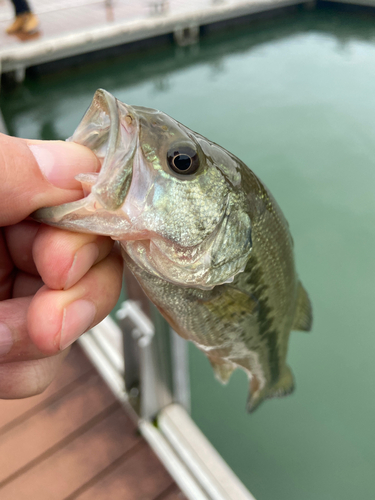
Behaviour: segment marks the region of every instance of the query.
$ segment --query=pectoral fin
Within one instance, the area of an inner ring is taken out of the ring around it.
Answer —
[[[293,322],[292,330],[310,331],[312,326],[312,308],[310,300],[301,282],[299,282],[298,285],[297,305]]]

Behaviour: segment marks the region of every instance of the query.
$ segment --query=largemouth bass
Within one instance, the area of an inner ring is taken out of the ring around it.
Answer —
[[[70,140],[88,147],[98,156],[102,165],[99,174],[82,174],[78,176],[86,195],[82,200],[55,207],[41,209],[33,215],[42,222],[75,231],[107,235],[120,242],[124,260],[147,295],[178,334],[191,341],[206,354],[218,379],[225,384],[236,367],[243,369],[248,375],[250,387],[247,409],[251,412],[266,398],[288,394],[293,390],[293,376],[286,362],[288,341],[291,330],[309,330],[312,322],[311,306],[307,295],[296,274],[293,253],[293,243],[287,222],[274,198],[262,182],[243,162],[227,151],[157,110],[124,104],[104,90],[98,90],[88,110]]]

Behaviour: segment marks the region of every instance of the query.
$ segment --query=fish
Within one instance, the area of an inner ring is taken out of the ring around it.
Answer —
[[[250,168],[234,155],[160,111],[145,107],[124,104],[107,91],[99,88],[82,120],[69,140],[90,148],[101,161],[100,173],[79,174],[76,178],[82,185],[84,196],[81,200],[57,206],[41,208],[33,216],[41,222],[73,231],[106,235],[120,242],[123,259],[149,298],[172,327],[181,337],[194,343],[207,357],[218,380],[226,384],[235,368],[240,368],[247,374],[249,382],[248,411],[252,412],[266,399],[290,394],[294,387],[294,378],[286,359],[291,330],[310,331],[312,324],[312,307],[308,296],[296,273],[293,251],[293,242],[288,223],[271,193]]]

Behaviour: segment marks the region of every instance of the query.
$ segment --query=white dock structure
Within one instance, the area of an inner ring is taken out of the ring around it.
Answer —
[[[11,22],[13,14],[8,4],[0,0],[0,68],[3,73],[13,71],[21,81],[26,68],[36,65],[113,47],[162,35],[173,34],[177,43],[182,45],[197,42],[201,26],[301,4],[311,4],[311,0],[127,0],[76,1],[66,0],[52,0],[47,3],[41,0],[30,1],[41,22],[40,31],[29,37],[4,34],[7,24]]]

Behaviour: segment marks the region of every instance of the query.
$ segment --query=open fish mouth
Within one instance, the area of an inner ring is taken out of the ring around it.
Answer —
[[[32,217],[41,222],[79,232],[87,232],[112,236],[117,239],[129,229],[130,223],[125,214],[120,208],[124,203],[132,178],[132,164],[137,147],[139,126],[137,118],[132,108],[119,101],[112,94],[100,88],[95,94],[91,104],[72,137],[67,140],[86,146],[92,150],[100,160],[101,168],[99,173],[80,174],[75,177],[82,185],[83,190],[86,196],[81,200],[53,207],[42,208],[33,213]]]

